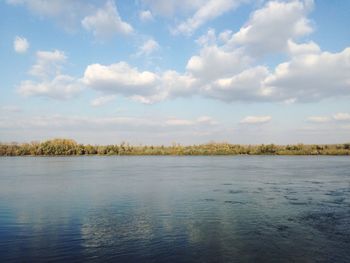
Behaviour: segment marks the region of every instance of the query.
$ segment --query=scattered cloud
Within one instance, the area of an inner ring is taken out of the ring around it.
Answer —
[[[217,79],[217,78],[228,77],[238,73],[245,69],[250,63],[251,59],[248,57],[239,49],[232,51],[227,51],[220,47],[216,45],[209,45],[211,46],[206,46],[201,49],[199,55],[193,56],[188,60],[186,68],[191,74],[205,82]]]
[[[209,29],[207,33],[197,39],[200,51],[188,59],[184,73],[173,70],[141,70],[122,61],[107,65],[96,63],[87,66],[81,78],[73,78],[60,72],[67,58],[63,51],[37,51],[37,60],[28,73],[39,79],[22,81],[19,90],[21,94],[68,98],[82,89],[82,85],[101,92],[103,97],[113,95],[121,95],[143,103],[152,103],[178,97],[200,96],[228,102],[236,101],[297,103],[301,102],[320,101],[324,99],[350,95],[350,47],[338,53],[324,52],[314,41],[304,42],[297,39],[312,32],[311,22],[306,18],[314,4],[312,0],[295,0],[291,1],[269,1],[261,8],[253,12],[245,25],[236,33],[228,30],[221,32],[217,36],[214,29]],[[165,15],[182,10],[195,13],[192,22],[197,26],[189,27],[194,30],[206,21],[244,2],[240,0],[196,1],[189,3],[185,1],[171,1],[145,0],[141,3],[150,9],[144,9],[147,14],[158,13]],[[121,19],[114,1],[109,0],[92,15],[86,17],[81,21],[84,28],[93,32],[96,37],[105,37],[120,33],[128,34],[133,31],[132,27]],[[258,56],[269,54],[276,51],[285,53],[287,60],[274,67],[259,64]],[[150,55],[160,48],[158,43],[152,38],[145,41],[139,48],[137,55]],[[19,4],[25,0],[18,0]],[[12,5],[17,1],[12,0]],[[196,22],[197,17],[200,22]]]
[[[282,63],[278,65],[273,73],[264,80],[263,84],[271,89],[271,96],[273,96],[277,99],[281,98],[286,99],[291,98],[295,98],[300,102],[318,101],[329,98],[350,95],[350,65],[349,61],[350,55],[350,48],[346,48],[341,52],[337,53],[323,52],[319,54],[312,53],[294,57],[288,62]]]
[[[194,0],[190,1],[186,0],[166,0],[168,1],[160,0],[142,0],[143,4],[151,9],[152,13],[162,16],[167,17],[171,17],[175,15],[180,15],[187,14],[187,13],[195,11],[205,4],[208,0]]]
[[[80,20],[95,9],[95,7],[86,1],[80,0],[21,0],[6,0],[7,3],[14,6],[23,6],[28,9],[31,13],[40,17],[41,18],[51,18],[59,25],[69,32],[74,31],[79,24]]]
[[[126,96],[137,95],[145,95],[154,93],[155,87],[158,82],[158,76],[154,73],[147,71],[140,71],[136,68],[132,68],[125,62],[118,62],[120,63],[113,64],[106,66],[99,64],[95,64],[89,65],[86,69],[84,74],[83,81],[87,86],[99,91],[111,94],[121,94]]]
[[[107,94],[123,95],[132,99],[132,100],[147,104],[164,100],[171,97],[186,96],[190,95],[193,91],[194,78],[189,75],[182,75],[174,71],[169,70],[162,73],[155,73],[148,71],[140,71],[136,68],[134,68],[125,62],[119,62],[119,63],[106,66],[98,64],[89,65],[86,69],[82,81],[88,87]]]
[[[91,101],[91,106],[96,107],[100,107],[105,105],[115,100],[116,98],[116,96],[114,95],[110,95],[108,96],[103,96],[96,98],[95,99]]]
[[[286,51],[288,46],[288,40],[298,38],[310,34],[313,30],[311,23],[305,16],[313,9],[313,0],[295,0],[286,2],[278,1],[270,1],[262,8],[255,11],[247,23],[236,33],[232,37],[229,42],[234,46],[241,45],[251,54],[255,56],[259,56],[267,54]]]
[[[336,113],[333,117],[335,120],[340,121],[350,121],[350,113]]]
[[[80,82],[74,78],[70,76],[66,75],[56,75],[52,80],[48,80],[34,81],[30,80],[22,81],[19,86],[18,89],[19,94],[26,96],[31,96],[48,97],[54,99],[64,100],[65,99],[69,99],[75,96],[81,92],[83,88]]]
[[[239,6],[244,1],[240,0],[208,0],[198,9],[196,11],[193,16],[189,18],[185,21],[176,26],[176,27],[172,32],[176,34],[181,34],[190,35],[197,29],[208,21],[220,16],[225,13]]]
[[[268,68],[261,66],[256,67],[248,69],[242,72],[231,77],[218,79],[206,86],[203,92],[205,96],[218,99],[224,101],[228,102],[237,101],[267,101],[271,100],[270,93],[270,89],[262,85],[263,80],[269,75]]]
[[[246,117],[239,122],[242,124],[262,124],[270,122],[272,119],[272,117],[270,116],[248,116]]]
[[[308,116],[308,121],[315,123],[325,123],[330,121],[331,119],[330,117],[326,116],[310,116],[309,118]]]
[[[81,21],[82,25],[87,31],[91,31],[96,38],[106,39],[111,37],[117,34],[122,34],[126,35],[133,32],[133,27],[129,24],[121,19],[114,1],[108,0],[104,7],[98,9],[95,14],[87,16]]]
[[[65,116],[57,114],[55,115],[46,115],[26,117],[19,117],[15,120],[11,120],[5,117],[0,117],[0,127],[13,128],[25,128],[29,129],[33,128],[54,129],[65,129],[69,130],[77,128],[86,127],[90,129],[113,128],[118,128],[118,131],[128,131],[133,130],[138,127],[137,131],[146,131],[151,132],[158,131],[168,131],[175,126],[181,127],[190,126],[189,128],[197,127],[200,128],[204,126],[210,127],[214,126],[218,123],[208,116],[203,116],[193,120],[189,119],[167,118],[149,118],[141,117],[119,116],[92,117],[84,116]],[[204,122],[200,120],[204,118],[211,120]]]
[[[13,46],[15,51],[15,52],[20,53],[26,53],[30,45],[27,39],[23,37],[16,36],[14,40]]]
[[[181,0],[170,0],[166,1],[158,0],[142,0],[143,5],[151,10],[153,14],[169,18],[173,18],[176,17],[175,21],[182,21],[173,26],[171,30],[172,33],[177,34],[191,35],[199,28],[204,25],[209,21],[214,19],[236,8],[243,3],[251,1],[249,0],[195,0],[191,1]]]
[[[61,73],[62,64],[66,62],[67,58],[64,52],[59,50],[55,50],[53,51],[38,51],[36,54],[36,63],[31,68],[29,72],[36,80],[26,80],[21,82],[17,89],[18,93],[24,96],[32,96],[47,97],[60,100],[64,99],[68,99],[73,97],[80,93],[83,88],[81,81],[71,76],[67,75]]]
[[[140,21],[145,22],[153,21],[154,19],[154,18],[150,10],[143,10],[139,12],[139,17]]]
[[[18,113],[22,111],[22,109],[20,107],[12,105],[7,105],[0,107],[1,111],[1,112],[10,113]]]
[[[160,47],[158,43],[158,42],[153,39],[150,39],[146,41],[140,46],[136,55],[141,56],[141,55],[145,55],[147,56],[153,53],[159,49]]]
[[[311,41],[307,43],[299,44],[296,43],[291,40],[288,40],[288,46],[287,50],[289,54],[293,57],[294,56],[312,54],[317,54],[321,53],[321,49],[320,48],[315,42]]]
[[[215,125],[218,123],[211,118],[212,117],[206,116],[202,116],[194,120],[184,119],[171,118],[165,121],[165,124],[171,126],[185,126],[204,125]]]
[[[61,65],[65,62],[67,58],[64,52],[59,50],[55,50],[53,51],[38,51],[36,54],[36,62],[31,68],[29,72],[31,75],[44,78],[59,74],[61,69]]]

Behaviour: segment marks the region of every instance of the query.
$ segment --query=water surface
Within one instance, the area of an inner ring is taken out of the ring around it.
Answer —
[[[22,157],[0,158],[0,262],[58,261],[113,262],[350,262],[350,157],[235,156],[231,157],[125,157],[113,156],[107,157]]]

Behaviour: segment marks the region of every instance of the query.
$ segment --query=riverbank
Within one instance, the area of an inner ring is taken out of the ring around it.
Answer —
[[[174,144],[171,146],[161,146],[139,145],[137,146],[124,143],[117,145],[89,145],[79,144],[73,140],[67,139],[54,139],[49,141],[25,143],[20,144],[16,143],[0,143],[0,156],[58,156],[91,155],[350,155],[350,143],[339,144],[315,145],[316,144],[308,145],[304,144],[288,145],[263,144],[259,145],[243,145],[224,143],[210,143],[198,145],[191,145],[185,146],[178,144]]]

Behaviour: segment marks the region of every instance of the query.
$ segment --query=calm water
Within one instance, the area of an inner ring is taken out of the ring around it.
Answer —
[[[56,261],[165,262],[350,262],[350,157],[298,157],[238,156],[234,157],[116,157],[0,158],[0,262]]]

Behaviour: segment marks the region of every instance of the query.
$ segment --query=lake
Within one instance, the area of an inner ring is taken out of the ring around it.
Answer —
[[[85,157],[0,157],[0,262],[65,262],[70,261],[101,262],[350,262],[350,157],[312,156],[217,156],[213,157],[133,156],[93,156]]]

